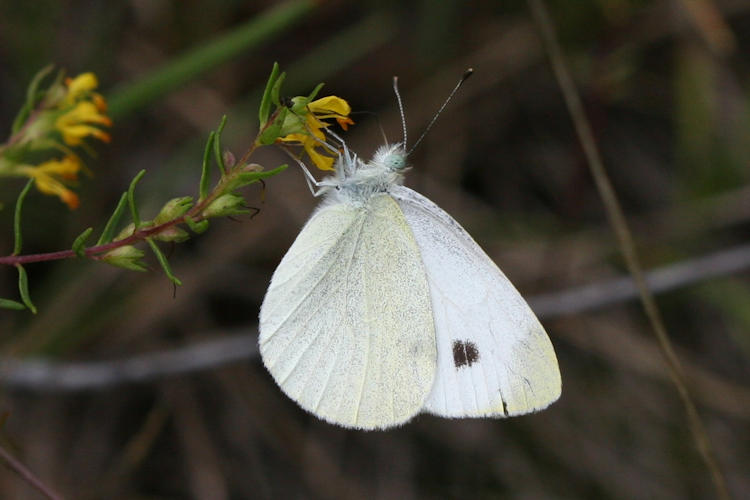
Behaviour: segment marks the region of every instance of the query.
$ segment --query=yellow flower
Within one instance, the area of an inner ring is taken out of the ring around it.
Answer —
[[[349,125],[355,123],[348,116],[351,111],[349,104],[344,100],[335,96],[328,96],[308,103],[305,109],[303,128],[292,124],[291,129],[297,128],[301,130],[286,135],[277,139],[282,142],[294,142],[300,144],[314,164],[321,170],[333,170],[334,158],[318,151],[318,147],[326,152],[336,155],[337,151],[326,144],[324,131],[330,124],[325,119],[334,118],[345,131]]]
[[[79,203],[79,199],[77,195],[65,186],[65,182],[75,181],[77,178],[77,174],[81,167],[80,161],[75,156],[69,155],[60,160],[51,160],[43,163],[37,166],[25,166],[18,169],[22,174],[34,179],[37,189],[43,193],[57,196],[72,209],[78,208]]]
[[[79,145],[85,137],[91,136],[108,143],[111,139],[109,134],[96,127],[91,124],[101,125],[110,127],[112,123],[110,119],[102,113],[101,104],[96,104],[86,100],[76,103],[73,108],[59,116],[55,122],[55,126],[62,135],[65,143],[71,146]]]
[[[332,170],[333,166],[334,158],[319,153],[316,148],[320,148],[334,153],[336,152],[325,145],[325,135],[321,130],[329,125],[317,119],[311,112],[305,116],[305,133],[292,133],[278,139],[283,142],[295,142],[302,146],[309,157],[318,168],[322,170]]]

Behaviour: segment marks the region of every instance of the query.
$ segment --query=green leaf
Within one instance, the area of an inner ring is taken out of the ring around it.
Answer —
[[[307,98],[307,104],[314,100],[314,99],[325,84],[323,83],[319,83],[313,90],[309,95]]]
[[[224,175],[226,172],[226,168],[224,162],[223,156],[221,150],[221,136],[228,117],[224,115],[216,132],[215,138],[213,143],[213,147],[215,159],[215,161],[220,168],[220,170]]]
[[[0,308],[6,309],[21,310],[26,309],[26,306],[22,303],[12,300],[8,299],[0,298]]]
[[[25,198],[34,181],[33,179],[29,179],[19,195],[19,196],[16,202],[14,217],[14,249],[12,255],[17,255],[21,252],[22,248],[21,218],[22,214],[22,209]]]
[[[127,192],[127,198],[129,206],[131,213],[132,220],[134,224],[136,230],[140,227],[141,223],[137,207],[135,203],[134,192],[136,185],[145,174],[146,170],[144,169],[138,173],[132,181]]]
[[[27,90],[26,101],[29,106],[33,108],[36,104],[38,97],[38,89],[42,81],[50,74],[54,67],[54,64],[49,64],[37,72],[33,78]]]
[[[267,123],[272,103],[271,96],[271,91],[279,74],[279,65],[275,61],[272,70],[263,93],[260,105],[259,112],[260,129],[262,129]]]
[[[80,234],[73,242],[72,249],[78,257],[86,257],[84,244],[89,237],[93,231],[93,227],[89,227]]]
[[[33,314],[37,314],[37,310],[31,300],[28,288],[28,278],[25,269],[19,264],[16,265],[19,275],[18,283],[19,291],[22,300],[25,305]]]
[[[122,195],[115,209],[107,223],[103,231],[96,244],[97,246],[109,243],[112,239],[115,233],[116,228],[124,212],[128,199],[128,193],[126,192],[122,194]]]
[[[200,234],[207,230],[209,225],[209,221],[204,219],[198,222],[194,221],[191,217],[187,216],[184,219],[186,223],[190,230],[197,234]]]
[[[163,254],[154,240],[150,238],[145,238],[151,248],[156,257],[169,280],[176,285],[181,286],[182,282],[175,276],[173,274],[166,258]]]
[[[38,88],[45,77],[48,76],[54,67],[51,63],[50,65],[43,67],[32,79],[27,90],[26,101],[14,120],[11,131],[14,134],[19,131],[26,121],[38,102]]]
[[[201,177],[199,187],[199,202],[203,200],[207,197],[209,191],[210,177],[210,157],[215,139],[215,131],[211,131],[208,138],[204,151]]]
[[[282,72],[279,76],[277,80],[274,84],[271,90],[271,97],[272,101],[277,107],[281,107],[280,96],[280,89],[286,77],[286,73]]]

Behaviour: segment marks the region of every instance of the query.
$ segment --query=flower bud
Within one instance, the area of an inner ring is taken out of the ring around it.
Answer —
[[[177,243],[185,241],[190,238],[190,235],[184,230],[176,226],[172,226],[168,228],[159,232],[158,234],[154,234],[152,238],[160,241],[169,242],[173,242]]]
[[[159,225],[175,219],[185,214],[193,205],[193,198],[188,196],[184,197],[173,198],[166,203],[153,221],[153,225]]]
[[[144,252],[131,245],[126,245],[110,251],[101,256],[101,260],[107,263],[115,266],[137,271],[146,271],[147,269],[145,265],[141,260],[144,256]]]
[[[228,193],[219,197],[215,200],[204,210],[202,215],[206,218],[233,215],[238,215],[248,213],[248,211],[245,206],[245,201],[243,197],[232,193]]]

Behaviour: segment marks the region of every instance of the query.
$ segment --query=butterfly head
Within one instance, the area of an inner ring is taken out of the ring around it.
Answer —
[[[401,143],[383,145],[377,150],[371,162],[371,165],[387,169],[392,172],[403,172],[407,167],[407,153],[404,149]]]

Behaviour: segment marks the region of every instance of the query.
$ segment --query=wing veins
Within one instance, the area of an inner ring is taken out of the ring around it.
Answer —
[[[331,271],[332,267],[331,266],[318,280],[312,288],[301,297],[299,301],[289,312],[283,320],[279,323],[279,327],[274,330],[273,332],[266,336],[265,342],[278,331],[289,319],[305,302],[309,297],[312,292],[318,288],[323,281],[328,276]],[[353,222],[351,226],[342,234],[342,238],[345,233],[351,230],[354,223]],[[328,252],[324,255],[327,255],[331,252]],[[361,233],[361,227],[360,230]]]
[[[297,361],[281,383],[285,383],[288,379],[296,370],[299,364],[299,360],[303,358],[305,354],[315,343],[323,332],[322,328],[316,334],[314,339],[307,345],[299,356]],[[282,351],[278,358],[282,358],[288,350],[297,340],[300,334],[306,328],[299,328],[295,333],[294,337],[289,341]],[[358,233],[356,242],[349,258],[349,263],[347,267],[347,276],[349,276],[351,263],[359,245],[363,224],[362,224]],[[333,267],[332,265],[316,284],[295,309],[298,309],[313,291],[322,283],[324,278],[327,277]],[[328,305],[325,301],[321,301],[313,312],[309,314],[305,321],[304,326],[308,325],[312,317],[314,317],[319,310]],[[283,325],[286,321],[285,319],[279,326]]]

